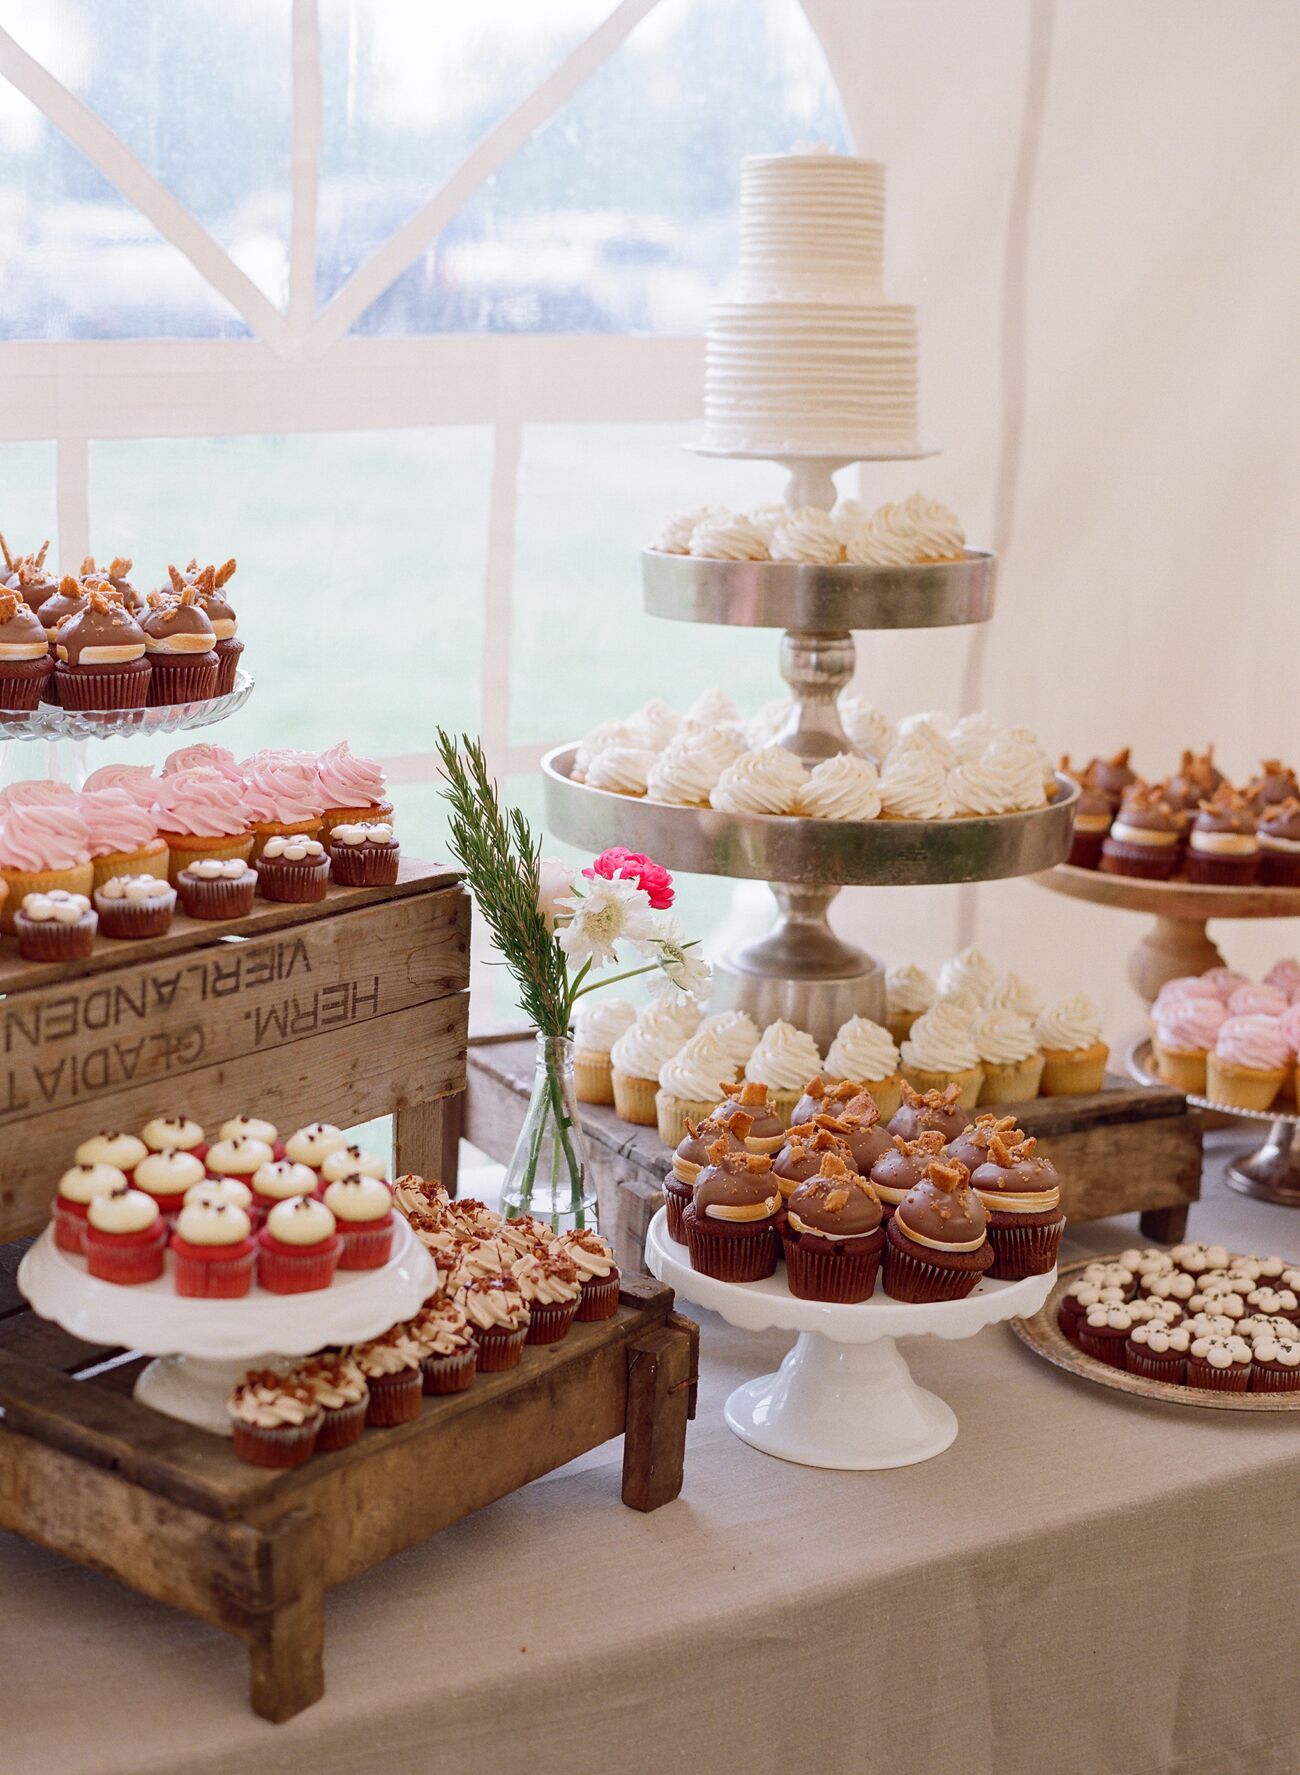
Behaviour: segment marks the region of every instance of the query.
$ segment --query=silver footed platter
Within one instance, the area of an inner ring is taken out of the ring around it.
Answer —
[[[142,734],[166,734],[195,729],[223,721],[243,707],[255,686],[252,677],[240,667],[236,669],[234,688],[226,695],[192,702],[114,710],[79,710],[44,704],[29,712],[0,712],[0,740],[75,741],[124,737]]]
[[[643,602],[648,614],[671,620],[827,634],[858,630],[914,629],[982,623],[993,615],[997,559],[989,552],[969,550],[958,560],[894,566],[826,565],[772,561],[729,561],[647,550],[642,553]]]

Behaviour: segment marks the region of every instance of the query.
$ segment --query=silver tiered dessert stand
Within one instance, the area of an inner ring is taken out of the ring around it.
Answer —
[[[885,1017],[882,964],[836,935],[827,916],[837,893],[846,885],[907,886],[973,882],[1037,873],[1065,859],[1079,790],[1059,774],[1051,800],[1042,808],[1012,815],[932,821],[891,818],[853,822],[724,813],[710,808],[674,806],[591,788],[571,778],[576,745],[556,747],[543,760],[546,824],[561,838],[592,851],[622,843],[682,872],[768,881],[780,914],[770,933],[715,962],[712,1005],[747,1009],[761,1026],[781,1017],[810,1032],[823,1052],[848,1016]],[[960,560],[899,567],[724,561],[650,551],[642,554],[645,609],[666,620],[784,630],[779,661],[794,704],[779,741],[809,766],[852,748],[841,724],[836,699],[854,675],[854,631],[930,628],[985,622],[992,614],[997,563],[990,553],[968,549]],[[911,459],[929,452],[863,449],[824,456],[771,455],[792,471],[785,504],[829,507],[834,498],[833,472],[855,461]],[[707,454],[751,456],[758,453],[714,450]]]

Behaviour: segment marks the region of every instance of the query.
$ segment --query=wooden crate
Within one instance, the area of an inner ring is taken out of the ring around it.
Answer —
[[[425,1399],[418,1420],[398,1428],[365,1431],[353,1448],[316,1456],[294,1472],[271,1473],[238,1461],[227,1441],[138,1405],[129,1392],[142,1361],[87,1346],[27,1311],[12,1282],[22,1246],[0,1247],[0,1526],[242,1638],[249,1645],[252,1707],[269,1721],[284,1721],[321,1696],[325,1591],[617,1435],[625,1435],[621,1496],[634,1510],[653,1510],[680,1491],[686,1420],[693,1410],[698,1333],[673,1313],[673,1291],[645,1278],[626,1277],[617,1314],[603,1324],[575,1325],[561,1343],[526,1350],[518,1369],[480,1377],[462,1395]]]
[[[247,919],[216,923],[178,917],[166,937],[135,942],[100,940],[87,961],[54,965],[28,964],[6,943],[0,961],[0,1242],[43,1225],[56,1181],[78,1141],[104,1127],[136,1128],[158,1113],[185,1112],[207,1124],[242,1111],[263,1115],[288,1128],[321,1116],[346,1126],[394,1112],[396,1168],[436,1175],[444,1170],[444,1102],[464,1087],[470,903],[450,868],[405,860],[395,887],[358,890],[332,886],[318,905],[292,906],[257,900]]]
[[[1070,1218],[1080,1222],[1139,1210],[1144,1235],[1159,1242],[1174,1242],[1184,1235],[1190,1203],[1199,1196],[1201,1165],[1201,1122],[1182,1094],[1164,1087],[1142,1087],[1112,1076],[1103,1091],[1089,1096],[1039,1099],[1016,1108],[1021,1126],[1047,1143],[1062,1175],[1063,1207]],[[622,1122],[611,1108],[583,1105],[582,1114],[602,1230],[615,1246],[621,1266],[643,1268],[644,1240],[651,1216],[662,1203],[662,1184],[671,1162],[655,1130]],[[470,1042],[469,1085],[463,1108],[464,1132],[474,1144],[497,1160],[507,1160],[523,1118],[534,1065],[533,1037],[513,1032]]]

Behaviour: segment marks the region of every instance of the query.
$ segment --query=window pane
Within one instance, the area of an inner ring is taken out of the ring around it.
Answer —
[[[166,563],[238,557],[241,566],[232,586],[255,692],[243,711],[210,736],[243,752],[265,744],[323,747],[346,735],[358,751],[383,755],[432,749],[436,724],[477,727],[490,439],[485,429],[450,429],[252,438],[102,442],[91,446],[91,539],[100,558],[120,552],[134,556],[136,582],[146,589],[165,580]]]
[[[433,246],[364,313],[354,330],[382,334],[438,331],[695,333],[703,329],[709,301],[735,264],[740,161],[748,153],[787,150],[803,139],[849,147],[839,102],[817,41],[797,0],[664,0],[550,122],[530,138],[456,216]],[[484,132],[492,117],[471,84],[475,120],[466,120],[466,141]],[[410,125],[393,129],[394,152],[415,153]],[[502,37],[488,46],[499,56]]]
[[[56,448],[52,442],[24,442],[0,444],[0,528],[12,554],[24,554],[37,550],[44,539],[50,539],[49,560],[57,566],[58,558],[55,484]]]
[[[600,719],[623,715],[653,695],[683,708],[704,688],[722,683],[746,711],[786,692],[777,666],[779,637],[775,632],[705,628],[653,619],[641,607],[640,554],[669,512],[706,502],[751,506],[780,498],[786,474],[773,464],[702,461],[683,452],[681,427],[647,426],[541,426],[525,428],[521,466],[511,662],[511,743],[549,744],[575,736]]]

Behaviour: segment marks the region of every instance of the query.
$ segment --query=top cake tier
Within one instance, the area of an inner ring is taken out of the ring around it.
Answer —
[[[741,181],[740,296],[744,301],[875,302],[881,297],[886,169],[880,163],[828,154],[751,156],[743,163]]]

